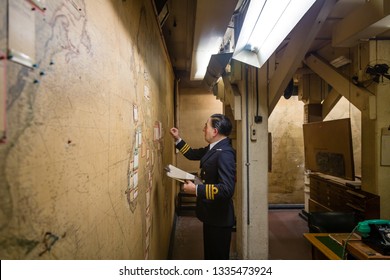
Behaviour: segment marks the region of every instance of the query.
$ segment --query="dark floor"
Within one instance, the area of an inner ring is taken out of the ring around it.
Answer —
[[[281,210],[277,209],[269,210],[269,260],[311,260],[311,244],[303,237],[303,233],[308,232],[307,221],[300,216],[302,209],[285,209]]]
[[[302,209],[269,209],[269,260],[311,260],[311,247],[308,241],[303,237],[303,233],[308,231],[306,220],[301,217]],[[190,212],[177,217],[176,224],[176,228],[171,255],[171,259],[182,260],[199,260],[203,259],[202,228],[201,222]],[[234,243],[235,241],[235,232],[232,237]],[[232,252],[232,258],[234,258],[234,252]],[[232,248],[236,247],[233,244]]]

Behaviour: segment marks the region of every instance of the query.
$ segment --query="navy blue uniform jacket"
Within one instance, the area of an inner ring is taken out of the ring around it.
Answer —
[[[191,160],[200,160],[200,177],[204,183],[198,185],[197,192],[197,201],[196,214],[199,219],[206,224],[216,226],[229,227],[234,225],[234,210],[232,198],[234,193],[235,183],[236,165],[235,152],[230,143],[230,138],[225,138],[219,142],[209,151],[210,144],[206,147],[197,149],[193,149],[182,139],[176,146],[185,157]]]

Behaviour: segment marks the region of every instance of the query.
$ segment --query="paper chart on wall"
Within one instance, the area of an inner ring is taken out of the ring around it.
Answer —
[[[150,100],[150,90],[148,86],[146,84],[144,87],[144,97],[148,100]]]
[[[137,122],[139,118],[138,111],[138,107],[135,103],[133,106],[133,119],[135,123]]]
[[[134,154],[133,161],[133,169],[136,170],[138,169],[139,163],[139,157],[138,152],[137,150]]]
[[[8,56],[10,60],[26,66],[32,68],[35,63],[35,17],[35,13],[32,8],[32,5],[28,1],[20,0],[15,0],[13,1],[8,1],[9,5],[8,28]]]
[[[140,128],[136,131],[135,138],[135,147],[138,148],[139,148],[142,143],[142,133]]]
[[[161,139],[162,133],[162,126],[161,122],[157,121],[156,120],[154,127],[154,140],[157,141]]]
[[[5,64],[6,60],[4,59],[0,59],[0,143],[4,141],[5,141],[6,137],[6,79],[6,73],[5,75],[6,66]],[[3,54],[0,50],[0,56],[4,56],[5,59],[5,54]]]

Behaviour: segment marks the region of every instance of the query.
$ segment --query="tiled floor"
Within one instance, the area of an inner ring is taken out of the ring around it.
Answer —
[[[311,259],[311,248],[309,243],[303,237],[303,232],[308,232],[307,223],[300,215],[301,209],[273,209],[269,211],[269,260],[307,260]],[[177,216],[176,229],[171,259],[184,260],[203,260],[202,223],[190,213],[190,215],[182,216]]]

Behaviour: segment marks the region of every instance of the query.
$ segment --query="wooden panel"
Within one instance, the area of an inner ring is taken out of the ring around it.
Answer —
[[[304,123],[306,123],[319,122],[323,120],[322,115],[322,104],[305,104],[304,107]]]
[[[305,151],[305,164],[308,169],[315,172],[319,172],[327,174],[352,180],[354,180],[355,175],[354,170],[352,139],[350,119],[340,119],[331,121],[303,124],[304,143]]]
[[[309,212],[323,212],[332,211],[332,210],[315,201],[311,199],[309,199]]]

